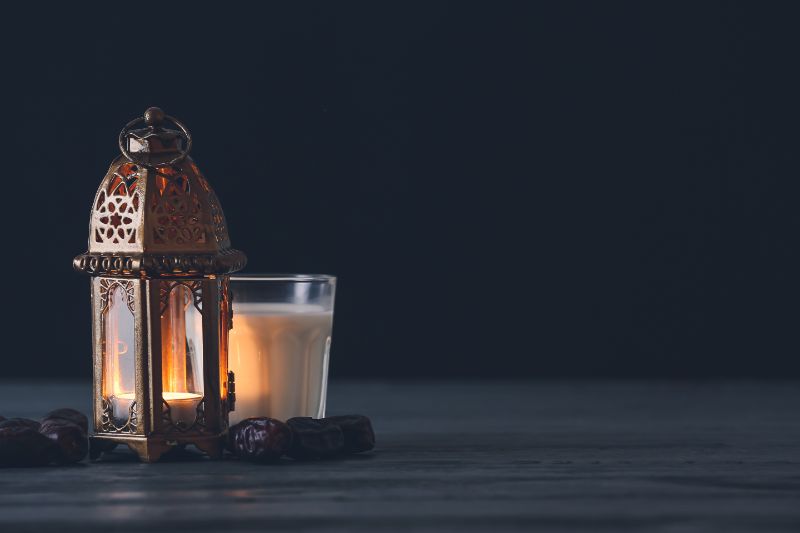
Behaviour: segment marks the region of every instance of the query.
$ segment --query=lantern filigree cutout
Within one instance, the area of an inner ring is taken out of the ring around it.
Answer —
[[[152,462],[174,446],[192,444],[213,457],[220,457],[228,419],[235,400],[233,376],[227,369],[228,332],[232,322],[228,274],[242,268],[247,260],[242,252],[231,248],[226,221],[216,193],[188,156],[192,138],[183,124],[153,107],[144,114],[145,128],[131,129],[143,119],[132,120],[120,133],[119,143],[122,154],[112,163],[97,192],[91,211],[88,251],[74,259],[74,267],[93,276],[91,286],[93,317],[94,388],[94,432],[91,437],[92,458],[120,443],[128,445],[143,461]],[[161,127],[165,119],[174,123],[180,131]]]

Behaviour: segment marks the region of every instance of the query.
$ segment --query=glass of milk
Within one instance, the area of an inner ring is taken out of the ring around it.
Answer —
[[[231,276],[231,289],[233,296],[233,325],[229,339],[229,368],[235,373],[236,399],[235,410],[229,414],[231,425],[245,418],[263,416],[284,420],[298,416],[325,417],[328,368],[332,326],[336,278],[328,275],[279,274],[275,275],[244,275]]]

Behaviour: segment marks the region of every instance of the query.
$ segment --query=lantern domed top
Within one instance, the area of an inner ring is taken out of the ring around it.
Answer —
[[[246,261],[245,254],[231,247],[226,220],[218,198],[208,182],[188,155],[192,144],[191,135],[182,123],[157,108],[149,108],[143,116],[128,123],[119,136],[121,155],[112,163],[96,194],[90,217],[90,232],[87,252],[74,258],[74,268],[92,274],[104,274],[159,277],[201,274],[223,274],[242,269]],[[180,130],[162,128],[165,119],[173,122]],[[139,122],[144,122],[144,129],[132,129]]]

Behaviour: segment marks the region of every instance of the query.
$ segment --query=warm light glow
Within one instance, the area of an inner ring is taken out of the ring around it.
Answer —
[[[202,398],[202,396],[194,393],[174,392],[167,391],[162,394],[164,400],[168,401],[194,400],[198,400]],[[135,393],[123,393],[115,396],[117,399],[126,400],[135,400]]]
[[[183,397],[171,397],[178,400],[194,398],[195,396],[202,397],[203,387],[203,331],[202,314],[195,304],[193,290],[180,282],[170,287],[166,308],[161,316],[162,386],[164,391],[190,395]],[[164,399],[169,401],[168,392],[164,392]]]
[[[162,382],[165,388],[169,390],[183,392],[187,392],[187,376],[186,372],[187,354],[185,315],[190,296],[188,289],[182,285],[177,285],[170,292],[166,311],[162,318],[162,347],[163,353],[162,366]]]
[[[164,400],[168,401],[193,400],[198,400],[202,398],[202,395],[193,393],[175,392],[166,391],[162,393],[162,395]]]
[[[110,392],[112,396],[122,391],[120,373],[121,373],[119,357],[128,351],[126,346],[124,351],[120,351],[120,341],[118,337],[119,332],[118,313],[108,313],[106,320],[106,349],[108,352],[108,362],[110,366],[107,376],[111,380],[110,387]],[[122,290],[118,287],[114,287],[109,296],[109,308],[113,306],[117,305],[117,294]]]
[[[134,388],[133,351],[134,318],[132,313],[125,303],[125,293],[122,287],[114,284],[109,290],[107,306],[103,315],[103,395],[108,398],[132,392]]]

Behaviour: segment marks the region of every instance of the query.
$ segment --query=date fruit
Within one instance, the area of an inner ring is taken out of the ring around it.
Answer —
[[[33,428],[25,425],[13,425],[0,428],[0,466],[39,466],[52,462],[59,452],[56,444]]]
[[[287,420],[287,425],[291,428],[293,436],[292,446],[287,453],[290,457],[299,460],[331,457],[341,453],[345,444],[343,432],[339,426],[308,417],[296,417]]]
[[[259,462],[268,462],[276,460],[289,450],[292,444],[293,435],[290,427],[278,420],[266,417],[247,418],[229,429],[229,448],[234,454],[243,459]]]
[[[57,445],[58,452],[54,458],[59,464],[66,464],[78,462],[84,459],[88,452],[88,441],[86,433],[82,427],[68,420],[57,418],[46,418],[42,423],[39,432]]]
[[[342,416],[332,416],[321,419],[322,423],[336,425],[341,429],[344,437],[344,442],[343,453],[356,453],[368,451],[373,449],[375,445],[375,435],[369,418],[362,415],[344,415]]]
[[[42,423],[49,419],[60,419],[69,421],[77,425],[82,429],[84,433],[88,433],[88,419],[84,414],[74,409],[68,408],[63,408],[52,411],[43,417]]]
[[[25,427],[38,431],[40,424],[39,422],[34,420],[23,418],[11,418],[0,421],[0,429],[4,428],[15,427]]]

